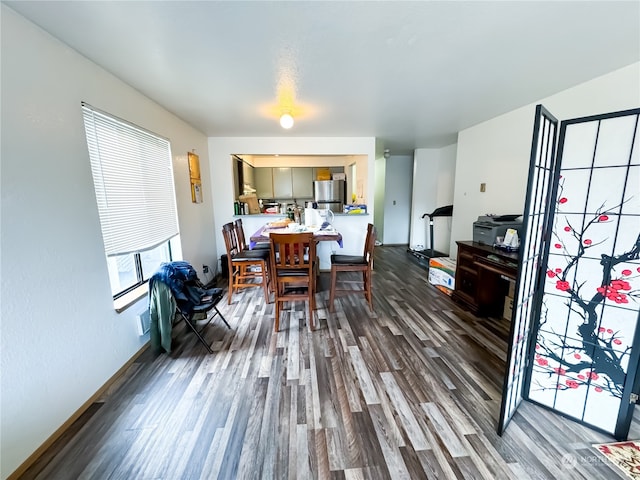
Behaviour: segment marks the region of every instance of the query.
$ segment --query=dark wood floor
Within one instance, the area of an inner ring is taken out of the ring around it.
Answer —
[[[328,312],[328,274],[323,273],[317,299],[319,328],[311,333],[305,324],[305,304],[297,303],[283,314],[280,333],[273,334],[273,304],[265,304],[261,289],[250,289],[234,296],[233,305],[219,304],[232,330],[217,322],[208,328],[208,339],[214,342],[214,355],[208,354],[189,331],[177,327],[174,337],[175,351],[170,355],[145,352],[103,399],[92,407],[59,443],[53,446],[22,478],[53,479],[269,479],[273,478],[366,479],[440,478],[589,479],[624,478],[600,458],[590,444],[614,441],[524,401],[502,439],[495,432],[500,403],[508,323],[500,319],[479,319],[453,304],[448,297],[427,283],[426,272],[402,247],[377,247],[373,284],[375,313],[370,315],[362,295],[339,297],[334,314]],[[635,421],[633,435],[640,433]]]

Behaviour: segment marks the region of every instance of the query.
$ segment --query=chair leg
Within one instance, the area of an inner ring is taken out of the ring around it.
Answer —
[[[274,326],[275,332],[278,332],[279,330],[280,309],[280,301],[276,298],[275,302],[276,304],[275,320],[275,324]]]
[[[215,309],[217,315],[219,315],[222,320],[227,327],[228,328],[230,329],[231,327],[230,326],[224,317],[218,309],[217,306],[214,305],[214,309]]]
[[[189,318],[187,318],[181,311],[181,315],[188,327],[194,332],[198,339],[205,347],[209,352],[211,354],[215,353],[212,350],[209,345],[198,330],[195,325],[192,324]]]
[[[371,285],[371,269],[367,269],[365,273],[365,279],[366,277],[365,286],[365,294],[367,298],[371,312],[373,312],[372,298]]]
[[[330,311],[334,313],[334,306],[335,292],[337,280],[337,270],[333,267],[332,266],[331,272],[331,276],[330,297],[329,301]]]
[[[262,281],[265,298],[265,301],[267,304],[270,303],[270,298],[268,281],[268,277],[266,263],[262,261],[261,267],[262,277]]]
[[[228,304],[231,305],[232,301],[233,289],[235,273],[232,265],[232,267],[229,271],[229,277],[228,298]]]

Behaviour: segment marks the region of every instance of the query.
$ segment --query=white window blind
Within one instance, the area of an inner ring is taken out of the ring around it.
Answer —
[[[170,143],[165,139],[83,104],[82,106],[87,140],[105,248],[106,256],[144,251],[162,244],[178,233]]]

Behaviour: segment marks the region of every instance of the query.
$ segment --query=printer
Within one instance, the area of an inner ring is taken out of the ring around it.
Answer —
[[[518,232],[518,236],[522,239],[522,221],[515,221],[522,215],[518,214],[513,214],[509,215],[493,215],[479,216],[477,221],[473,222],[473,242],[489,245],[494,245],[497,241],[497,237],[504,237],[507,229],[514,229]]]

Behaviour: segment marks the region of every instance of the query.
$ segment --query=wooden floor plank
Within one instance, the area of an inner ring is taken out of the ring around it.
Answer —
[[[503,437],[496,435],[509,326],[505,319],[478,318],[453,303],[449,297],[427,283],[427,273],[403,247],[376,247],[373,278],[374,312],[369,311],[367,302],[358,294],[337,297],[334,312],[328,310],[329,274],[320,273],[316,298],[317,330],[310,331],[305,302],[287,303],[283,309],[280,332],[274,332],[274,305],[265,303],[261,289],[248,288],[218,306],[232,329],[215,320],[204,332],[215,353],[210,355],[182,324],[175,329],[173,353],[166,355],[145,351],[110,388],[21,478],[28,479],[230,479],[426,479],[621,479],[623,475],[597,456],[590,444],[610,442],[614,439],[524,401]],[[636,412],[631,431],[640,436],[640,424]]]

